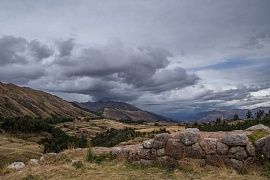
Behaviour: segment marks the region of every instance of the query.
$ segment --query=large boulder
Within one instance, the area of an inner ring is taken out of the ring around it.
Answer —
[[[191,146],[186,146],[184,150],[184,157],[199,159],[203,159],[205,157],[205,153],[199,144],[200,143],[196,143]]]
[[[172,157],[176,159],[180,159],[183,158],[183,150],[184,146],[180,141],[180,139],[175,139],[169,138],[171,139],[168,139],[165,149],[166,155]]]
[[[121,152],[122,154],[122,149],[124,148],[118,147],[113,147],[111,151],[112,155],[115,156],[120,156]]]
[[[243,160],[248,157],[248,155],[244,147],[236,146],[235,147],[231,147],[228,154],[229,157],[235,159],[239,160]]]
[[[9,169],[19,170],[24,168],[25,167],[25,163],[23,162],[14,162],[7,167]]]
[[[184,133],[180,136],[182,137],[180,137],[183,144],[189,146],[194,144],[198,142],[200,138],[200,131],[196,128],[189,128],[187,129],[186,129]]]
[[[149,149],[153,147],[153,140],[152,139],[150,140],[143,141],[143,148]]]
[[[230,159],[230,166],[239,171],[242,171],[244,168],[244,163],[242,161],[235,159]]]
[[[256,154],[256,150],[254,145],[250,142],[249,142],[246,147],[246,151],[248,152],[249,156],[250,156],[254,157]]]
[[[256,159],[253,157],[248,157],[248,158],[244,160],[244,167],[247,169],[254,167],[256,167]]]
[[[29,161],[29,165],[39,165],[39,160],[37,159],[30,159]]]
[[[129,148],[128,153],[128,160],[131,161],[136,161],[140,160],[139,153],[143,147],[139,145],[140,146],[135,146],[131,148]]]
[[[158,157],[163,156],[167,153],[166,152],[164,148],[156,150],[157,154]]]
[[[261,138],[255,141],[255,145],[257,150],[260,152],[265,144],[266,138],[268,137],[264,137],[262,138]]]
[[[263,138],[262,138],[256,141],[255,144],[258,151],[263,154],[266,158],[270,159],[270,136],[268,136]]]
[[[156,149],[160,149],[165,147],[168,139],[170,138],[170,135],[167,133],[163,133],[161,134],[157,134],[154,138],[152,146],[152,148]]]
[[[223,143],[229,146],[244,146],[249,142],[248,137],[244,134],[230,134],[226,136],[222,139],[222,141]]]
[[[261,130],[270,132],[270,128],[269,127],[262,124],[257,124],[259,125],[255,125],[250,127],[245,130],[246,131],[256,131]]]
[[[139,158],[143,159],[150,160],[154,159],[156,157],[156,153],[155,152],[154,154],[152,149],[140,149],[139,153],[138,151]]]
[[[206,155],[205,159],[206,163],[206,164],[214,166],[220,167],[224,166],[228,164],[229,160],[228,156],[224,155],[220,155],[214,154],[216,155]]]
[[[229,150],[229,146],[226,145],[226,144],[219,142],[217,142],[217,154],[222,155],[227,155]]]
[[[200,143],[200,145],[206,154],[216,154],[217,144],[217,139],[213,138],[207,138],[203,139]]]
[[[163,157],[159,157],[156,159],[156,163],[160,166],[171,168],[176,166],[177,165],[177,161],[173,158],[169,156],[161,156]]]

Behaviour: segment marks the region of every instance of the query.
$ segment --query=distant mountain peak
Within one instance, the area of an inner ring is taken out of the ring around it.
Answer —
[[[113,119],[122,120],[140,121],[140,120],[152,122],[159,121],[169,121],[171,120],[167,118],[153,113],[142,110],[133,105],[124,102],[114,101],[99,101],[95,102],[90,102],[78,103],[76,104],[85,109],[99,113],[101,113],[104,117]]]

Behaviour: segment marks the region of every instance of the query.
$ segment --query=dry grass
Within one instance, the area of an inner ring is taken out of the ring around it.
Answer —
[[[21,171],[11,171],[7,172],[4,176],[0,177],[0,179],[6,180],[29,179],[51,179],[55,180],[64,179],[114,179],[118,180],[124,179],[195,179],[209,180],[224,179],[222,180],[231,179],[238,179],[242,180],[247,179],[253,180],[268,179],[260,175],[258,171],[254,170],[248,172],[248,174],[241,175],[231,169],[225,168],[217,168],[209,166],[203,168],[195,164],[186,165],[185,168],[170,170],[158,167],[144,167],[127,163],[128,162],[121,161],[117,159],[110,161],[106,161],[99,164],[91,163],[84,161],[86,154],[86,148],[81,150],[69,150],[59,154],[55,157],[45,157],[45,161],[41,165],[35,166],[28,166]],[[83,166],[79,168],[72,166],[71,161],[73,159],[78,159],[83,161]]]
[[[26,162],[30,159],[33,158],[37,158],[41,156],[42,156],[41,150],[38,144],[36,143],[13,137],[9,135],[5,135],[1,134],[0,137],[0,169],[2,169],[7,165],[15,161],[21,161]]]

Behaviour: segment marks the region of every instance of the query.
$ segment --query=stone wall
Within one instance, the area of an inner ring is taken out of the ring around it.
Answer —
[[[259,140],[253,145],[249,140],[245,133],[239,133],[235,132],[229,133],[221,137],[213,138],[203,136],[202,132],[195,128],[189,128],[184,131],[172,135],[165,133],[156,135],[153,139],[145,141],[142,144],[122,147],[116,147],[112,148],[112,154],[132,162],[145,165],[157,165],[173,167],[181,164],[187,161],[192,161],[198,163],[202,166],[206,165],[221,166],[230,166],[238,170],[240,170],[251,167],[255,162],[255,156],[257,151],[263,153],[268,158],[270,158],[270,137],[263,138]]]

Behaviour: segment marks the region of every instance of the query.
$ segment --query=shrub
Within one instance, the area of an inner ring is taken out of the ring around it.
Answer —
[[[87,161],[93,163],[95,163],[99,164],[105,161],[109,161],[114,159],[115,157],[113,155],[109,154],[105,154],[95,155],[92,151],[92,147],[89,147],[87,151],[86,160]]]
[[[99,134],[97,134],[95,138],[92,139],[92,142],[93,146],[98,146],[111,147],[116,145],[122,142],[127,141],[139,136],[140,134],[140,133],[135,131],[135,129],[131,128],[127,128],[118,130],[113,128],[112,128],[103,133]]]
[[[67,135],[65,132],[59,129],[54,127],[51,124],[47,123],[53,120],[43,120],[40,118],[34,118],[27,116],[23,117],[7,118],[4,119],[2,124],[1,125],[1,129],[5,130],[5,131],[14,133],[18,132],[29,133],[48,132],[53,136],[51,137],[44,138],[39,141],[39,145],[40,144],[44,146],[44,151],[45,153],[52,152],[59,152],[71,146],[75,147],[79,147],[83,148],[87,146],[87,139],[83,136],[79,137],[75,137]],[[60,119],[55,122],[61,122],[68,119],[62,118],[64,119],[58,118]]]

